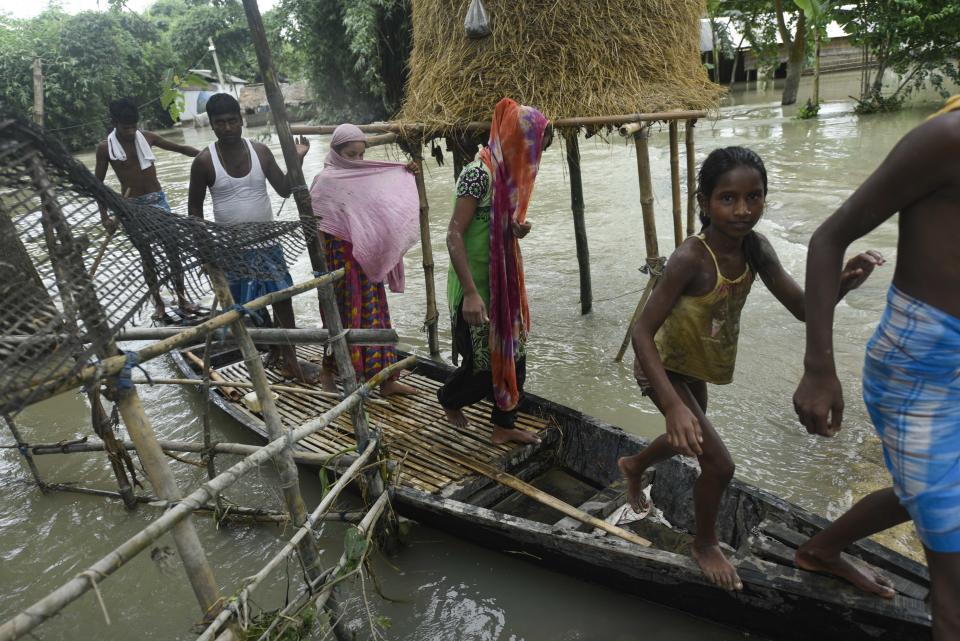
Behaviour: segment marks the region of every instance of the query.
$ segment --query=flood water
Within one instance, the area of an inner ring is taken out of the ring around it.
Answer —
[[[638,272],[644,252],[634,149],[616,135],[580,140],[594,299],[592,314],[580,316],[577,265],[564,156],[558,144],[545,154],[529,214],[534,231],[522,242],[533,324],[527,389],[650,438],[662,432],[662,420],[651,403],[640,396],[631,375],[632,355],[619,365],[612,361],[647,277]],[[892,219],[853,248],[878,248],[891,262],[839,305],[835,322],[837,365],[847,399],[844,431],[832,441],[809,437],[794,419],[791,397],[801,372],[804,328],[758,283],[743,313],[739,360],[734,384],[711,388],[710,415],[736,461],[738,475],[818,513],[835,517],[861,496],[888,483],[878,444],[859,396],[863,349],[880,316],[895,257],[896,226]],[[383,638],[480,640],[597,639],[633,640],[734,639],[745,635],[528,564],[519,550],[506,555],[463,543],[431,529],[413,526],[408,546],[396,557],[373,564],[387,602],[366,584],[373,615],[390,619]],[[823,94],[828,101],[816,121],[797,121],[779,106],[777,90],[736,89],[716,120],[702,120],[696,128],[698,161],[717,146],[746,145],[756,150],[767,163],[770,191],[760,230],[770,239],[786,269],[802,282],[807,242],[813,231],[876,166],[899,138],[931,112],[929,103],[892,115],[857,117],[844,96],[855,91],[858,75],[825,77]],[[5,620],[69,579],[148,523],[158,512],[147,506],[130,515],[116,502],[65,493],[43,496],[30,484],[15,450],[1,449],[0,464],[0,620]],[[100,585],[113,625],[106,626],[93,594],[86,595],[34,632],[39,639],[191,639],[197,608],[180,566],[157,563],[144,554]],[[258,570],[286,538],[283,530],[270,526],[220,526],[200,516],[196,524],[225,595]],[[79,394],[67,394],[25,411],[17,418],[28,442],[52,442],[90,434],[88,406]],[[140,387],[139,391],[160,438],[198,440],[202,405],[193,389]],[[431,159],[426,170],[444,356],[450,356],[445,299],[447,257],[443,240],[452,202],[452,167],[438,167]],[[407,293],[390,297],[392,318],[406,349],[427,353],[420,247],[407,254]],[[46,480],[115,489],[104,457],[99,454],[37,457]],[[660,247],[664,254],[673,248],[667,134],[665,126],[650,139]],[[185,214],[189,159],[158,150],[158,174],[175,210]],[[274,506],[281,502],[268,466],[226,493],[240,504]],[[217,441],[256,442],[216,411],[212,417]],[[256,593],[255,606],[278,607],[287,581],[282,570],[270,586]],[[342,526],[327,525],[322,541],[328,565],[342,553]],[[314,296],[300,296],[295,305],[301,326],[320,325]],[[304,166],[308,181],[321,167],[328,139],[315,137]],[[918,545],[906,526],[885,537],[883,542],[915,555]],[[187,129],[169,136],[199,147],[213,141],[212,131]],[[183,488],[206,479],[203,470],[173,463]],[[350,624],[367,639],[366,614],[354,601]],[[302,477],[308,506],[319,501],[320,482]],[[146,366],[153,375],[174,376],[172,364],[161,358]],[[305,256],[291,270],[296,281],[310,276]],[[370,157],[395,157],[396,151],[377,148]],[[295,218],[295,207],[288,201],[280,217]],[[264,139],[280,158],[276,139]],[[158,547],[174,547],[168,535]],[[92,167],[92,152],[80,157]]]

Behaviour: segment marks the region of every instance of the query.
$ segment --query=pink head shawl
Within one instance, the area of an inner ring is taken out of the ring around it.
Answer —
[[[353,256],[369,279],[375,282],[387,281],[392,291],[403,292],[404,286],[403,255],[419,240],[419,197],[414,177],[402,163],[367,160],[350,160],[335,152],[334,147],[349,142],[366,141],[366,136],[355,125],[345,124],[335,129],[331,142],[331,148],[325,160],[324,170],[316,176],[310,189],[314,213],[318,218],[318,229],[351,243],[353,247]]]

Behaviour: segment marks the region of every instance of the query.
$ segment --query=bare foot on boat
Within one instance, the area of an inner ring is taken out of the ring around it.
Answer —
[[[737,591],[742,590],[743,584],[736,570],[726,557],[717,543],[700,546],[695,540],[691,547],[692,554],[705,576],[720,588],[730,591]]]
[[[870,568],[854,562],[840,554],[833,556],[822,555],[817,551],[801,546],[795,556],[796,565],[801,569],[813,572],[824,573],[846,580],[861,590],[886,598],[893,598],[896,594],[891,582],[886,577]]]
[[[649,506],[643,491],[642,478],[645,468],[636,469],[632,460],[633,457],[622,457],[618,459],[618,466],[626,482],[627,496],[627,503],[635,513],[644,513],[644,511],[649,511]]]
[[[319,382],[323,391],[335,394],[339,392],[337,385],[335,376],[333,371],[321,367],[319,378]]]
[[[414,395],[418,393],[418,389],[412,386],[400,382],[396,379],[391,379],[382,383],[380,387],[380,394],[385,397],[395,395]]]
[[[449,423],[455,427],[462,428],[468,427],[469,423],[461,408],[448,408],[444,407],[443,409]]]
[[[155,304],[153,313],[151,318],[155,323],[165,322],[167,319],[165,306],[162,304]]]
[[[197,303],[185,298],[180,298],[178,302],[178,307],[180,311],[189,316],[198,315],[201,311],[201,307]]]
[[[280,371],[281,375],[286,378],[292,378],[302,383],[311,385],[320,381],[321,375],[321,367],[313,363],[303,360],[297,359],[292,361],[287,361]]]
[[[534,434],[515,428],[509,429],[494,425],[492,435],[492,442],[495,444],[504,444],[510,442],[514,442],[524,444],[538,444],[542,441]]]

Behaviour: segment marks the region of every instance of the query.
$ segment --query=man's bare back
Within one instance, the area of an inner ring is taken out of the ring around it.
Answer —
[[[135,139],[136,127],[133,128],[133,134],[129,137],[120,135],[120,130],[128,127],[119,124],[118,128],[118,139],[127,157],[124,161],[110,159],[106,140],[99,144],[96,151],[96,176],[102,180],[105,178],[107,165],[111,166],[120,182],[122,195],[132,198],[161,191],[162,188],[157,177],[155,163],[141,170],[137,152]],[[197,156],[198,150],[190,146],[176,144],[150,131],[140,131],[151,147],[155,146],[192,157]]]

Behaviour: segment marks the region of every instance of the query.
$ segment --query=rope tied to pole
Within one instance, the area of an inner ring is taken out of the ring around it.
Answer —
[[[136,351],[130,350],[124,352],[126,358],[123,366],[120,372],[114,378],[117,391],[130,391],[134,389],[134,384],[132,380],[132,370],[135,368],[139,369],[144,375],[149,385],[153,385],[153,381],[149,374],[139,363],[139,356]]]
[[[85,578],[89,580],[94,591],[98,602],[107,625],[111,625],[111,620],[107,610],[101,593],[98,586],[97,580],[105,577],[98,572],[92,569],[89,569],[82,572],[77,575],[78,578]]]
[[[662,277],[666,263],[666,259],[662,257],[656,257],[654,258],[648,258],[646,263],[639,268],[639,271],[652,277],[657,278]]]
[[[235,303],[231,306],[226,308],[224,311],[236,311],[242,316],[253,317],[256,313],[255,311],[248,308],[243,305]]]

